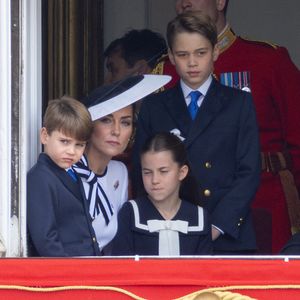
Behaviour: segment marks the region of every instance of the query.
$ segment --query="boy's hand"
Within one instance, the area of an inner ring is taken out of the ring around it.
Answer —
[[[214,227],[212,227],[212,239],[213,241],[217,239],[221,234],[221,232],[217,229]]]

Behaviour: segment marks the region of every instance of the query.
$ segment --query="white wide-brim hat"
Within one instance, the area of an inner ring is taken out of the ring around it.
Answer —
[[[85,103],[91,115],[92,120],[94,121],[130,105],[155,91],[159,89],[170,81],[172,77],[165,75],[137,75],[122,80],[110,85],[105,85],[98,88],[91,92],[89,96],[86,99]]]

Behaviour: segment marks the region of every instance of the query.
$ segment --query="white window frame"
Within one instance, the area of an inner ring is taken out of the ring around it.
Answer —
[[[39,138],[39,133],[42,122],[42,1],[38,0],[22,0],[23,22],[23,29],[22,33],[23,39],[22,47],[23,67],[22,101],[20,107],[21,124],[20,133],[20,196],[20,206],[21,210],[20,215],[20,234],[22,250],[21,256],[26,256],[27,254],[26,195],[26,176],[28,169],[30,169],[36,161],[41,150],[41,146]]]
[[[10,201],[7,201],[10,199],[11,185],[10,181],[11,175],[11,168],[10,164],[11,158],[10,153],[11,145],[10,140],[11,142],[11,120],[10,116],[11,108],[11,51],[10,18],[10,1],[0,1],[0,66],[1,64],[0,73],[0,80],[1,84],[0,93],[0,169],[0,237],[0,256],[4,256],[8,248],[9,232],[9,223]]]
[[[19,123],[20,140],[19,149],[19,170],[18,170],[20,189],[19,200],[19,219],[15,218],[11,218],[11,192],[12,188],[11,183],[11,134],[12,130],[11,123],[11,104],[12,100],[11,85],[11,1],[0,1],[0,77],[1,86],[0,91],[0,194],[0,256],[13,257],[26,256],[27,252],[26,211],[26,174],[28,169],[34,164],[41,149],[38,134],[41,125],[42,89],[41,20],[42,11],[41,6],[42,1],[38,0],[24,0],[20,2],[20,17],[19,21],[20,31],[20,59],[19,82],[20,88],[19,111],[20,118]]]

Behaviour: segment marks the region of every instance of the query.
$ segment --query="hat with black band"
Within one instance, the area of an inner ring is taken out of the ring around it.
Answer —
[[[157,90],[166,84],[171,80],[171,76],[165,75],[152,75],[140,75],[128,77],[124,79],[109,85],[105,85],[98,88],[92,91],[88,96],[85,101],[85,103],[91,115],[92,120],[94,121],[130,105]]]

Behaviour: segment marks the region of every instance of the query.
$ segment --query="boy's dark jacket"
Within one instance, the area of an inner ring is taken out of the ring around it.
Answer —
[[[28,172],[27,181],[27,220],[29,235],[31,255],[52,257],[81,256],[91,256],[100,255],[100,253],[91,222],[87,207],[82,195],[80,181],[76,182],[69,176],[65,170],[57,166],[46,153],[41,153],[35,166]]]
[[[139,172],[138,153],[146,139],[154,133],[162,131],[172,131],[183,138],[187,149],[192,171],[200,187],[204,205],[212,215],[212,224],[223,230],[225,234],[220,236],[214,243],[215,250],[226,251],[254,250],[256,246],[255,235],[250,212],[250,206],[259,183],[260,175],[260,153],[257,123],[251,95],[236,89],[225,87],[213,79],[211,84],[194,122],[191,120],[179,82],[174,88],[150,96],[143,101],[139,115],[133,158],[135,160],[134,177],[133,182],[138,182],[140,178]]]

